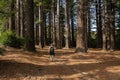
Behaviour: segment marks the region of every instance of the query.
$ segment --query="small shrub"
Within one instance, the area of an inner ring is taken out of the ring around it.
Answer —
[[[89,48],[93,48],[97,47],[96,43],[96,39],[95,39],[91,37],[89,37],[88,40],[88,46]]]
[[[0,48],[0,55],[3,55],[3,52],[6,51],[2,48]]]
[[[17,48],[21,48],[23,46],[24,40],[18,36],[14,33],[10,31],[6,31],[2,33],[0,37],[1,40],[0,41],[1,44],[8,46]]]

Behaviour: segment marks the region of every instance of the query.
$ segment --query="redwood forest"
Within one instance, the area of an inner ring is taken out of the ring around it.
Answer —
[[[0,0],[0,80],[120,80],[120,0]],[[51,48],[52,46],[54,55],[51,54]]]

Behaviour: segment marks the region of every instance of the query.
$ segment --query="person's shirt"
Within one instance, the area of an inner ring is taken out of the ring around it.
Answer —
[[[50,55],[54,55],[54,47],[52,46],[51,45],[49,51]]]

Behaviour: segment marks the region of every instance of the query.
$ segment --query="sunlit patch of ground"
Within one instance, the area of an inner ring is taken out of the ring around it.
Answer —
[[[114,66],[106,68],[107,71],[113,73],[119,73],[120,75],[120,66]]]
[[[45,48],[40,50],[41,49],[37,49],[37,52],[35,53],[26,52],[22,50],[11,48],[7,48],[5,54],[2,56],[0,56],[0,80],[120,80],[120,51],[103,51],[99,49],[92,49],[88,50],[88,53],[74,53],[75,50],[73,49],[69,49],[55,50],[55,52],[56,54],[53,62],[50,61],[48,51],[48,47]]]

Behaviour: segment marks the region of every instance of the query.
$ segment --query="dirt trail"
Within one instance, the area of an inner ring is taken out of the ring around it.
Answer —
[[[89,50],[87,54],[83,53],[74,53],[74,50],[72,49],[68,50],[62,49],[64,50],[55,50],[56,54],[56,55],[53,62],[52,62],[49,60],[48,49],[46,48],[35,53],[25,52],[21,50],[10,48],[9,47],[3,56],[0,56],[0,80],[120,80],[120,51],[108,52],[106,52],[98,50]]]

